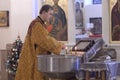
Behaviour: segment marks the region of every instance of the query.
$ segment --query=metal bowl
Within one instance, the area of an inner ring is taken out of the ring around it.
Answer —
[[[71,55],[41,55],[37,56],[38,58],[38,69],[40,72],[44,72],[43,73],[46,77],[55,78],[69,78],[75,76],[75,73],[80,70],[81,58],[82,57],[79,57]]]

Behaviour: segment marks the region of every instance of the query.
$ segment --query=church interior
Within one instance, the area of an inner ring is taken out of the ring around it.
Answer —
[[[60,55],[39,55],[37,56],[38,60],[38,71],[40,71],[45,75],[45,79],[43,80],[120,80],[120,56],[119,52],[120,52],[119,30],[120,21],[117,21],[118,16],[115,18],[111,17],[116,13],[112,14],[115,5],[120,3],[119,0],[57,0],[59,1],[59,5],[63,10],[65,14],[66,20],[63,21],[64,25],[66,22],[67,32],[66,30],[67,35],[65,34],[67,38],[63,39],[60,38],[57,40],[62,42],[66,45],[65,49],[61,50]],[[0,57],[0,80],[15,80],[15,76],[17,68],[18,62],[19,64],[20,51],[22,50],[22,46],[24,43],[25,38],[30,22],[38,16],[40,8],[43,6],[41,5],[48,4],[53,5],[53,1],[56,1],[54,0],[2,0],[0,2]],[[113,26],[113,22],[116,23],[115,28],[111,27]],[[60,16],[63,17],[63,14]],[[118,33],[114,33],[117,32],[118,30]],[[73,55],[70,54],[75,54]]]

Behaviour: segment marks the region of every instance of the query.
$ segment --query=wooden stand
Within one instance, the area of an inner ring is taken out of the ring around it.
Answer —
[[[95,73],[95,80],[106,80],[106,74],[105,76],[106,72],[105,70],[100,70],[102,71],[97,72],[99,71],[94,71]],[[85,73],[86,73],[85,80],[90,80],[90,73],[91,71],[86,70]]]

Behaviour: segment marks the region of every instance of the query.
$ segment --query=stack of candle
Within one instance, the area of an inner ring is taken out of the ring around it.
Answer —
[[[75,51],[72,51],[72,47],[71,46],[70,53],[71,55],[82,56],[83,56],[85,52],[84,51],[80,51],[76,50],[79,48],[75,47],[74,50]]]
[[[82,55],[86,52],[82,51],[78,51],[77,49],[79,48],[75,47],[73,52],[72,48],[73,50],[73,47],[70,47],[68,50],[68,47],[65,47],[65,53],[67,54],[79,56],[84,56]]]

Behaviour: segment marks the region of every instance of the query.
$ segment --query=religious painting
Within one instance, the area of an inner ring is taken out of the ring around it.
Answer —
[[[9,25],[9,12],[7,11],[0,11],[0,27],[8,27]]]
[[[53,15],[53,19],[52,17],[51,22],[51,23],[47,26],[52,28],[50,28],[51,30],[50,29],[51,36],[52,36],[58,40],[59,41],[68,41],[68,0],[44,0],[43,2],[43,6],[44,4],[48,4],[52,6],[54,11]]]
[[[109,9],[110,13],[110,43],[120,43],[120,0],[110,0],[109,3],[110,11]]]
[[[93,28],[91,30],[92,34],[95,35],[101,35],[102,33],[102,18],[100,17],[93,17],[95,18],[90,18],[90,21],[89,22],[93,24]]]
[[[75,32],[76,35],[81,35],[83,30],[84,30],[84,28],[83,23],[84,25],[83,20],[83,15],[84,1],[82,0],[74,0],[74,6],[75,20],[75,30],[76,34]]]

